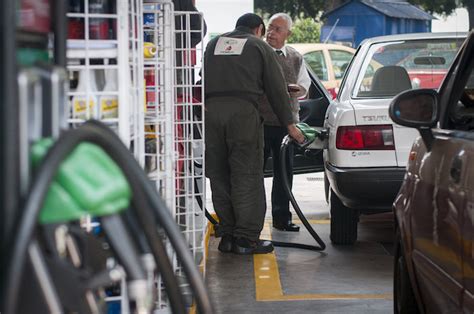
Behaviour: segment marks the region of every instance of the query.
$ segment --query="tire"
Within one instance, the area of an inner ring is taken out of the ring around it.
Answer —
[[[416,300],[408,273],[406,261],[401,241],[400,235],[397,233],[397,239],[395,251],[394,262],[394,285],[393,289],[394,295],[394,313],[399,314],[416,314],[420,313],[417,304]]]
[[[330,237],[332,243],[338,245],[350,245],[354,244],[357,239],[357,232],[359,216],[359,212],[344,206],[333,190],[331,190],[330,197],[330,210],[331,214]]]

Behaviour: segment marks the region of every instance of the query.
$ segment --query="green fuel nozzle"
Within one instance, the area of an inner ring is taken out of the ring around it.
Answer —
[[[309,145],[319,136],[321,132],[311,127],[305,123],[301,122],[296,124],[296,126],[303,134],[306,140],[302,143],[296,143],[301,147],[305,147]]]
[[[61,164],[50,187],[42,208],[39,219],[41,224],[64,222],[76,220],[86,215],[90,215],[96,217],[114,214],[126,209],[130,205],[131,190],[127,180],[121,170],[104,150],[98,146],[90,143],[81,143]],[[32,146],[32,163],[34,168],[38,167],[44,157],[53,144],[53,139],[46,138],[38,141]]]

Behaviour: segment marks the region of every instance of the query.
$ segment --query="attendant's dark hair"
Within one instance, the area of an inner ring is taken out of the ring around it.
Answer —
[[[241,26],[247,27],[251,29],[255,29],[261,25],[263,25],[262,37],[264,34],[265,36],[265,25],[262,18],[259,16],[253,13],[247,13],[239,17],[239,18],[236,23],[236,27]]]

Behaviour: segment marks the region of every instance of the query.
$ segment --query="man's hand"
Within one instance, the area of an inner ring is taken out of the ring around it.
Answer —
[[[305,138],[302,132],[298,129],[294,123],[287,126],[288,133],[290,136],[292,138],[301,144],[302,143],[305,141]]]
[[[288,84],[287,87],[287,89],[291,97],[298,98],[305,95],[306,93],[306,89],[301,86],[297,84]]]

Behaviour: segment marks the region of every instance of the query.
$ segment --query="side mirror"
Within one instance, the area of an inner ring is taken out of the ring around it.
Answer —
[[[429,151],[430,150],[433,137],[431,130],[432,127],[436,126],[439,119],[439,95],[434,89],[418,89],[416,90],[409,90],[401,93],[396,96],[391,103],[389,109],[389,115],[394,122],[400,125],[418,129]]]

